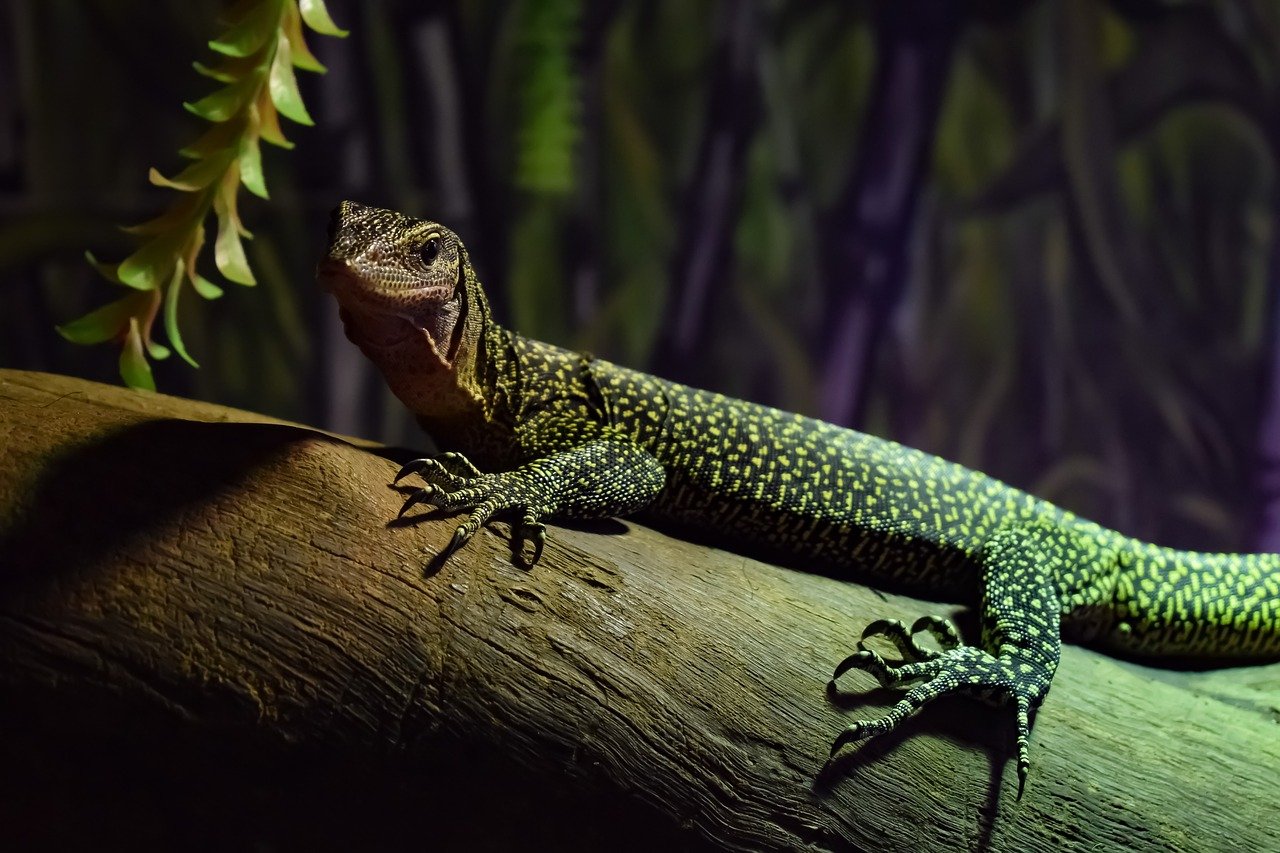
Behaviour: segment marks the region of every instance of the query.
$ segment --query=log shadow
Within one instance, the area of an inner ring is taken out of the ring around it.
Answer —
[[[947,695],[931,701],[892,730],[882,735],[844,747],[824,764],[814,778],[813,791],[820,796],[830,795],[837,785],[847,780],[855,782],[860,769],[885,760],[903,743],[921,734],[932,734],[966,747],[975,756],[985,754],[989,770],[988,782],[985,787],[985,801],[977,806],[977,850],[988,849],[1001,798],[1002,782],[1006,770],[1016,767],[1014,712],[1012,706],[993,706],[964,695]],[[871,704],[884,706],[855,716],[875,719],[903,695],[901,690],[879,687],[863,691],[845,691],[828,685],[828,701],[844,710]],[[992,725],[992,715],[1004,720],[1004,724]]]
[[[308,443],[348,444],[337,438],[303,428],[285,425],[236,422],[211,423],[178,419],[158,419],[122,428],[64,452],[44,467],[0,534],[0,595],[54,582],[58,578],[94,570],[106,555],[117,553],[130,542],[142,541],[188,509],[220,494],[240,489],[255,468],[299,454],[299,448]]]

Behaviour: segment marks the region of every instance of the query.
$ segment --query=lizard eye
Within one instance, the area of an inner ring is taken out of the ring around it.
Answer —
[[[438,238],[433,237],[426,242],[419,250],[419,254],[423,262],[428,265],[432,264],[439,254],[440,247]]]

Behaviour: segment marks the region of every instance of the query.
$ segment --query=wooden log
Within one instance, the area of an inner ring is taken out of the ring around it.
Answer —
[[[828,697],[826,679],[870,620],[958,610],[770,565],[620,521],[581,529],[553,526],[542,562],[531,571],[513,564],[504,525],[484,532],[437,571],[423,570],[455,526],[442,518],[391,525],[402,496],[388,485],[397,465],[384,450],[249,413],[45,374],[0,370],[0,764],[0,846],[115,840],[138,846],[335,846],[407,841],[428,849],[500,849],[516,844],[582,848],[1123,850],[1280,849],[1274,802],[1280,755],[1280,666],[1188,674],[1145,668],[1070,645],[1033,730],[1031,777],[1023,800],[1014,801],[1011,712],[960,699],[939,701],[894,733],[823,770],[832,737],[858,715],[875,715],[894,699],[862,675],[847,675],[844,695]]]

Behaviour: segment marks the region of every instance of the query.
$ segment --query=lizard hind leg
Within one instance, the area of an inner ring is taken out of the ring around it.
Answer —
[[[844,660],[836,669],[828,689],[835,690],[835,680],[853,667],[869,672],[885,687],[910,686],[906,694],[881,718],[854,722],[833,741],[832,756],[844,745],[890,732],[912,713],[933,699],[955,692],[1007,702],[1015,708],[1018,792],[1021,797],[1029,767],[1028,748],[1030,711],[1039,704],[1047,692],[1058,663],[1060,651],[1059,626],[1061,589],[1073,572],[1088,564],[1089,552],[1066,530],[1040,521],[1000,529],[981,551],[983,647],[961,645],[951,625],[933,616],[918,620],[909,632],[900,622],[880,620],[867,627],[862,640],[879,635],[893,642],[902,653],[903,663],[891,664],[865,646]],[[935,636],[944,651],[937,652],[918,646],[913,635],[924,629]]]

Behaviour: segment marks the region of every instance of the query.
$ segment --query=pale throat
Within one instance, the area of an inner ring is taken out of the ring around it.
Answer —
[[[458,315],[455,304],[453,311],[443,310],[432,314],[424,328],[404,316],[343,311],[347,335],[382,372],[390,389],[412,413],[425,421],[447,425],[460,418],[473,418],[484,406],[474,382],[474,351],[468,347],[459,347],[457,352],[449,352]]]

